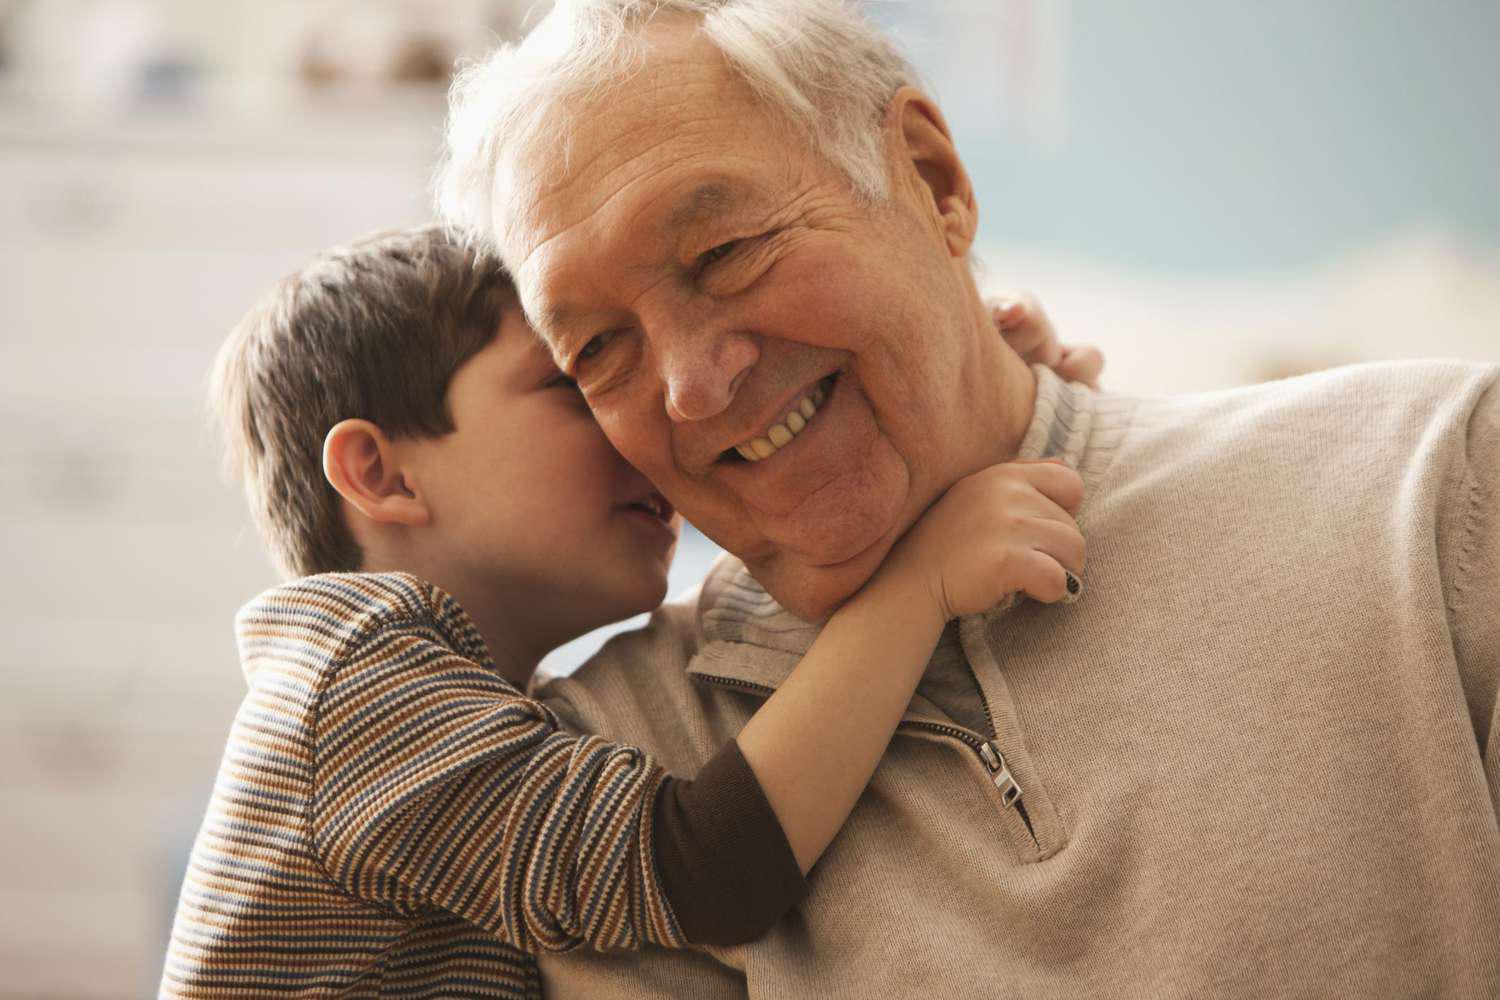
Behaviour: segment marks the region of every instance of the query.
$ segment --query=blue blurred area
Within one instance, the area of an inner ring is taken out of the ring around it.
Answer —
[[[1500,3],[1456,0],[1420,4],[1391,0],[1216,2],[1153,0],[1133,3],[942,0],[924,3],[874,4],[876,15],[899,31],[943,103],[981,192],[984,236],[1152,269],[1194,273],[1283,271],[1324,260],[1403,228],[1440,228],[1489,245],[1500,244],[1500,199],[1494,183],[1500,152],[1500,117],[1490,108],[1500,91],[1500,64],[1493,51],[1500,34]],[[1051,142],[1033,142],[1015,122],[1014,65],[1031,57],[1051,32],[1060,48],[1061,134]]]

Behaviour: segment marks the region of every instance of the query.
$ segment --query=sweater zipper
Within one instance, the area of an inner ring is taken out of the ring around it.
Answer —
[[[1040,853],[1041,846],[1023,800],[1023,790],[1008,768],[1002,751],[997,744],[963,728],[916,720],[905,720],[897,724],[897,730],[912,729],[929,731],[955,739],[969,747],[976,755],[999,792],[1003,807],[1014,809],[1024,825],[1034,847]],[[768,697],[774,693],[774,688],[738,679],[698,673],[701,679],[729,688],[742,690]]]
[[[900,722],[897,728],[921,729],[949,736],[962,742],[975,752],[1000,794],[1002,806],[1014,809],[1024,824],[1033,846],[1040,852],[1041,846],[1023,799],[1023,790],[1008,768],[1002,751],[993,740],[987,740],[965,729],[935,723],[912,720]]]

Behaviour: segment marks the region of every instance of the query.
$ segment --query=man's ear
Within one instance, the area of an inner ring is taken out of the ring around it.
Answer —
[[[897,91],[888,107],[887,129],[891,139],[899,144],[899,154],[904,161],[911,163],[920,184],[918,193],[931,208],[952,256],[962,258],[967,256],[977,235],[978,206],[972,183],[954,145],[948,126],[940,110],[930,97],[915,87],[905,85]]]
[[[411,526],[424,525],[431,520],[431,511],[398,462],[395,446],[379,427],[367,420],[348,419],[334,426],[324,440],[323,465],[326,478],[342,498],[368,519],[375,522]]]

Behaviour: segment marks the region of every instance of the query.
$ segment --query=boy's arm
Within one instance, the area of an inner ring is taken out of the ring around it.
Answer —
[[[804,876],[846,820],[903,714],[945,623],[932,601],[911,592],[909,577],[877,579],[832,617],[796,669],[733,739],[691,781],[667,780],[655,804],[657,867],[677,915],[695,943],[727,945],[756,940],[807,893]]]
[[[318,696],[315,713],[310,823],[320,866],[351,895],[409,915],[429,905],[449,911],[529,953],[588,946],[602,950],[753,941],[808,889],[775,814],[734,740],[725,745],[693,781],[674,781],[640,749],[565,731],[549,708],[519,692],[496,671],[455,651],[431,620],[409,619],[385,623],[348,650]]]
[[[796,669],[747,724],[738,737],[740,748],[776,813],[801,871],[807,873],[847,818],[889,742],[923,674],[947,620],[915,575],[879,575],[833,615]]]

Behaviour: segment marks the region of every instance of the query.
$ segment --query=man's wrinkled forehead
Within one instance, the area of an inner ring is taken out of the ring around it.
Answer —
[[[728,70],[718,52],[700,39],[687,53],[655,63],[601,97],[578,103],[567,126],[568,140],[532,162],[509,166],[509,225],[500,226],[502,255],[514,276],[529,320],[549,343],[574,313],[566,292],[588,282],[618,240],[629,239],[636,250],[644,243],[669,239],[726,212],[744,198],[743,186],[724,182],[725,167],[746,167],[731,152],[753,125],[767,126],[766,114],[742,81]]]

